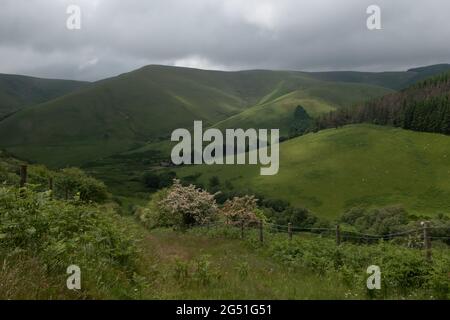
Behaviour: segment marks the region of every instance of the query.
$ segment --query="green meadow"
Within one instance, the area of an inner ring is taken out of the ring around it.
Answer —
[[[431,215],[450,212],[450,138],[445,135],[421,133],[399,129],[370,125],[353,125],[338,129],[332,129],[310,134],[287,141],[280,145],[280,172],[274,176],[260,176],[260,165],[241,165],[185,166],[175,171],[181,177],[200,175],[198,181],[206,185],[212,176],[218,176],[223,185],[228,181],[235,188],[265,195],[270,198],[285,200],[296,206],[308,208],[320,216],[327,218],[336,218],[347,209],[358,206],[371,207],[394,205],[402,205],[412,214]]]

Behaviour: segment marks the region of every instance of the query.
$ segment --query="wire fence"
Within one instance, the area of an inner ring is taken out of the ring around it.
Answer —
[[[256,230],[260,242],[264,243],[268,235],[275,234],[285,234],[290,241],[294,236],[303,235],[312,235],[330,238],[334,238],[338,247],[343,242],[353,242],[369,244],[379,242],[380,240],[387,241],[398,239],[404,239],[409,247],[416,248],[422,248],[425,252],[427,259],[431,261],[432,253],[432,241],[441,241],[450,245],[450,227],[442,226],[431,226],[429,222],[422,222],[422,227],[384,234],[371,234],[355,231],[341,229],[341,225],[336,225],[335,228],[325,228],[315,227],[309,228],[294,226],[290,223],[283,225],[260,221],[252,223],[237,222],[217,222],[208,224],[207,228],[222,227],[229,227],[240,230],[240,237],[244,239],[249,230]]]

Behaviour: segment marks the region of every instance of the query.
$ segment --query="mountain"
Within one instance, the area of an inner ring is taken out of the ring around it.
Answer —
[[[254,70],[256,71],[225,72],[161,66],[148,66],[138,70],[94,83],[85,88],[50,101],[27,108],[0,122],[0,146],[5,148],[21,157],[53,165],[62,166],[90,161],[134,148],[148,141],[152,142],[167,138],[175,128],[190,128],[195,120],[203,120],[205,126],[210,126],[242,112],[254,106],[266,105],[284,99],[286,95],[302,94],[310,100],[311,104],[305,102],[307,111],[316,114],[330,110],[341,104],[340,100],[344,99],[342,94],[330,92],[326,87],[333,87],[331,83],[317,80],[302,72]],[[354,103],[392,91],[372,86],[342,84],[340,86],[347,87],[361,86],[362,93],[356,90]],[[289,108],[283,116],[290,115]],[[347,102],[353,98],[346,97]]]
[[[335,218],[341,215],[347,209],[358,206],[375,207],[394,205],[402,205],[412,214],[431,216],[440,213],[447,214],[450,210],[450,137],[438,134],[416,132],[396,128],[370,125],[352,125],[337,129],[329,129],[295,138],[280,144],[280,165],[279,174],[272,176],[260,176],[260,165],[212,165],[185,166],[175,170],[179,177],[198,177],[194,183],[206,185],[212,176],[217,176],[221,183],[221,189],[226,190],[228,184],[236,190],[261,194],[270,199],[283,199],[296,206],[305,207],[322,217]]]
[[[16,75],[0,74],[0,119],[1,119],[15,112],[26,106],[32,105],[44,102],[77,90],[87,85],[87,82],[65,80],[45,79]]]
[[[439,64],[435,65],[409,69],[405,72],[382,72],[376,73],[347,71],[323,72],[311,73],[311,76],[317,79],[324,81],[358,83],[362,83],[385,87],[395,90],[399,90],[404,89],[426,78],[450,71],[450,64]]]
[[[22,100],[31,101],[37,97],[45,101],[23,109],[0,122],[0,146],[22,158],[55,166],[79,165],[160,141],[166,141],[175,128],[191,128],[194,120],[202,120],[205,126],[214,126],[220,128],[248,127],[267,128],[279,127],[284,135],[288,132],[296,107],[300,105],[313,117],[394,92],[390,87],[399,87],[405,83],[405,78],[411,79],[425,73],[438,72],[442,67],[430,67],[417,71],[407,71],[403,77],[387,77],[383,74],[354,73],[351,79],[335,73],[311,73],[292,71],[276,71],[258,70],[231,72],[211,71],[186,68],[151,65],[125,74],[95,82],[62,96],[57,89],[52,92],[58,97],[47,101],[49,95],[21,93]]]

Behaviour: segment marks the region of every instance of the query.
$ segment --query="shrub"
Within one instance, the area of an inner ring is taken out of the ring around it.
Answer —
[[[222,215],[226,218],[227,223],[236,224],[245,223],[243,224],[248,225],[257,222],[258,219],[257,214],[257,199],[253,196],[249,196],[248,195],[241,197],[235,197],[232,199],[226,201],[221,209]]]
[[[85,172],[78,168],[66,168],[56,174],[55,184],[56,194],[59,198],[71,197],[78,193],[81,200],[87,202],[91,201],[96,202],[104,202],[109,196],[107,189],[104,183],[85,174]]]
[[[348,211],[342,216],[341,221],[355,227],[359,231],[365,233],[381,235],[402,231],[409,221],[407,211],[400,207],[388,207],[384,208],[380,208],[367,210],[360,208],[353,208]]]
[[[175,226],[180,227],[183,229],[196,225],[200,225],[208,223],[217,218],[218,207],[214,198],[215,196],[204,190],[200,189],[193,185],[185,186],[182,185],[179,180],[175,179],[174,183],[168,192],[166,197],[159,202],[159,206],[162,213],[166,215],[168,220]]]
[[[0,192],[0,231],[1,247],[13,250],[28,250],[46,257],[56,266],[55,261],[69,261],[71,256],[77,256],[79,251],[86,253],[95,247],[94,257],[103,257],[114,263],[126,265],[133,251],[131,240],[127,239],[113,220],[112,214],[95,205],[90,205],[79,202],[70,202],[54,200],[50,200],[49,193],[38,193],[28,188],[24,190],[13,188],[1,187]]]
[[[103,205],[90,204],[80,201],[69,201],[51,200],[49,192],[35,192],[31,186],[21,189],[14,187],[0,187],[0,262],[4,265],[18,257],[32,262],[46,273],[41,276],[52,283],[59,283],[58,288],[62,286],[60,279],[66,277],[66,269],[69,265],[76,264],[83,270],[83,291],[79,294],[87,294],[103,297],[113,295],[113,291],[120,287],[124,295],[127,290],[132,293],[129,279],[137,269],[137,261],[138,253],[133,234],[130,234],[130,227],[109,206]],[[15,289],[11,293],[5,292],[0,292],[0,297],[4,294],[10,299],[25,294],[23,290]],[[14,277],[14,271],[7,269],[6,273]]]
[[[150,229],[158,227],[168,227],[173,225],[173,221],[171,221],[169,216],[160,208],[160,202],[166,198],[168,194],[168,189],[162,189],[151,195],[150,201],[148,203],[145,207],[138,207],[135,211],[135,215],[140,222],[146,227]]]
[[[159,174],[152,172],[148,172],[144,174],[143,179],[145,185],[150,189],[155,190],[169,187],[172,183],[173,179],[176,178],[176,173],[172,171],[167,171],[169,172],[164,172]]]

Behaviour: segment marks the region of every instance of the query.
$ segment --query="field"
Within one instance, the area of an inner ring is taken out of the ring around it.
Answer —
[[[237,189],[260,193],[270,198],[287,200],[293,205],[307,208],[322,217],[333,219],[339,216],[348,208],[359,206],[372,206],[403,205],[411,214],[426,215],[447,214],[450,210],[450,138],[444,135],[421,133],[399,129],[369,125],[355,125],[337,129],[331,129],[293,139],[280,145],[280,170],[276,176],[259,176],[259,166],[186,166],[175,171],[181,177],[191,176],[201,174],[198,181],[207,186],[210,177],[217,176],[223,184],[228,181]]]

